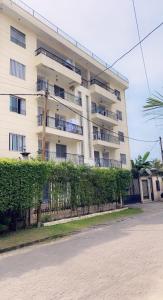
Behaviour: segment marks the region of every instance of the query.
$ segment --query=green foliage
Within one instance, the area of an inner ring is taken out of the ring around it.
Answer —
[[[143,156],[139,155],[138,154],[138,158],[133,161],[133,160],[131,161],[132,167],[132,173],[135,179],[136,178],[140,176],[138,175],[150,174],[150,170],[151,166],[152,166],[151,161],[148,160],[150,153],[151,152],[145,152],[145,154]]]
[[[9,160],[5,160],[0,160],[0,213],[1,213],[7,210],[14,211],[22,211],[34,206],[34,204],[38,202],[41,197],[43,183],[44,184],[48,178],[50,166],[48,163],[41,162],[37,161],[29,161]]]
[[[5,211],[11,210],[15,212],[20,211],[24,211],[30,208],[39,206],[42,198],[43,187],[48,183],[49,195],[49,201],[52,209],[59,210],[57,209],[67,208],[74,210],[80,207],[89,207],[92,205],[98,205],[120,200],[121,196],[125,195],[127,189],[130,183],[130,171],[122,169],[92,168],[85,166],[79,166],[69,163],[56,164],[51,162],[46,162],[31,160],[27,161],[11,160],[0,160],[0,215]]]

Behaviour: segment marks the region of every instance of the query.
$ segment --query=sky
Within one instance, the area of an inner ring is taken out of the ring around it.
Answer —
[[[138,42],[138,38],[132,2],[131,0],[48,0],[44,1],[36,0],[25,0],[23,1],[70,35],[105,61],[111,63]],[[151,141],[155,141],[162,135],[163,127],[163,122],[157,120],[151,121],[143,114],[143,107],[149,95],[141,57],[140,46],[136,49],[114,67],[129,79],[129,88],[126,92],[126,97],[128,120],[129,136],[140,139]],[[163,25],[143,43],[143,48],[147,70],[151,91],[151,95],[155,95],[157,91],[163,94]],[[143,37],[155,27],[163,21],[163,0],[135,0],[135,5],[137,14],[141,37]],[[135,159],[138,155],[151,150],[151,159],[160,158],[160,152],[159,143],[147,142],[149,143],[138,142],[130,140],[131,157]]]

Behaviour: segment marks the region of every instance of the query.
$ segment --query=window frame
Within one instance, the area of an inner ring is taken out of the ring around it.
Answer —
[[[12,112],[16,113],[20,115],[24,115],[25,117],[26,113],[26,99],[22,98],[18,96],[12,95],[10,95],[10,112]],[[16,105],[16,109],[14,110],[12,110],[12,107],[15,107],[12,105],[12,101],[13,99],[16,100],[17,104]],[[21,103],[24,102],[24,110],[22,110],[20,103]]]
[[[24,33],[12,26],[10,26],[10,41],[16,44],[17,45],[18,45],[23,48],[26,49],[26,35]],[[14,31],[17,35],[18,36],[22,36],[20,37],[24,38],[24,42],[20,41],[19,38],[14,37],[12,34]]]
[[[11,58],[10,59],[10,75],[23,80],[26,80],[26,65],[23,64]],[[19,69],[19,67],[22,67],[22,70]],[[22,73],[22,77],[21,75]]]
[[[26,136],[18,134],[13,133],[9,133],[9,151],[20,152],[22,152],[26,150]],[[20,145],[20,140],[22,143],[21,147]],[[14,140],[15,138],[15,141]],[[15,146],[14,144],[15,143]]]

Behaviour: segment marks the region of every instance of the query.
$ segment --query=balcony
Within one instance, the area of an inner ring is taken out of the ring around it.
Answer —
[[[120,144],[119,137],[109,133],[94,132],[96,133],[93,133],[93,144],[96,145],[109,147],[114,149],[118,149]]]
[[[94,121],[99,121],[99,120],[103,122],[104,121],[110,124],[111,125],[118,125],[118,121],[117,114],[108,110],[105,108],[106,109],[101,109],[101,107],[92,107],[92,119],[96,120]]]
[[[78,165],[83,165],[84,163],[84,156],[82,155],[68,153],[64,153],[61,155],[59,155],[55,152],[46,151],[45,154],[45,156],[46,160],[51,161],[55,161],[59,163],[62,162],[71,162]],[[42,153],[42,152],[40,149],[38,152],[38,155],[41,155]]]
[[[51,74],[51,77],[54,77],[54,73],[56,73],[58,75],[62,75],[64,80],[69,81],[67,82],[71,81],[72,83],[81,84],[81,70],[72,64],[67,60],[60,57],[53,53],[52,53],[45,49],[41,47],[35,51],[36,59],[36,66],[39,67],[40,67],[40,71],[44,72],[45,71],[47,74],[47,67],[49,70],[49,74]],[[43,67],[44,69],[43,71],[42,69]]]
[[[116,90],[111,89],[108,85],[96,79],[92,79],[91,81],[91,85],[90,87],[91,93],[95,95],[96,96],[98,97],[96,98],[103,98],[105,100],[110,100],[110,103],[117,103],[117,95],[115,91]]]
[[[67,122],[63,120],[56,118],[48,116],[47,115],[46,122],[46,128],[47,126],[46,132],[47,134],[58,135],[64,137],[71,138],[69,139],[81,140],[79,141],[83,140],[83,127],[70,122]],[[43,124],[43,115],[40,115],[36,118],[38,118],[38,126],[42,126]],[[38,133],[42,133],[42,128],[41,131]]]
[[[120,168],[122,167],[121,162],[113,159],[112,159],[96,158],[95,161],[95,166],[98,167],[113,168]]]
[[[63,105],[66,104],[64,100],[68,101],[71,105],[73,109],[74,108],[81,111],[82,110],[81,105],[82,107],[82,101],[81,97],[77,96],[76,96],[73,94],[63,90],[64,91],[55,91],[54,85],[51,85],[46,82],[47,81],[42,80],[38,80],[37,83],[37,91],[43,91],[45,92],[47,88],[48,90],[50,95],[53,96],[61,98],[59,100]]]

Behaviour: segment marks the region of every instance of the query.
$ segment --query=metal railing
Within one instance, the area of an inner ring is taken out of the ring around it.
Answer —
[[[117,114],[106,109],[102,109],[99,107],[95,107],[97,108],[92,108],[92,110],[91,110],[93,114],[96,113],[97,113],[110,118],[117,121],[118,120],[117,115]]]
[[[42,54],[56,61],[67,68],[75,72],[80,75],[81,75],[81,73],[80,69],[75,66],[66,60],[53,53],[52,53],[49,51],[41,47],[37,49],[36,50],[35,52],[36,56],[40,54]]]
[[[47,81],[42,80],[38,80],[37,83],[37,91],[46,91],[47,88],[48,90],[50,94],[50,95],[59,97],[63,99],[71,102],[80,106],[82,106],[82,98],[78,96],[76,96],[68,92],[63,90],[59,91],[56,92],[54,86],[55,85],[51,85],[46,82]]]
[[[117,144],[120,144],[119,137],[111,134],[98,132],[94,132],[96,133],[93,133],[93,139],[96,140],[100,140],[109,142]]]
[[[67,122],[58,118],[54,118],[54,117],[47,116],[46,121],[46,125],[47,127],[54,128],[64,131],[76,134],[83,135],[83,127],[70,122]],[[38,115],[38,126],[42,126],[43,120],[43,115],[41,114],[42,115]]]
[[[120,92],[119,94],[117,93],[118,91],[113,89],[108,86],[108,84],[102,82],[96,79],[92,79],[90,83],[91,85],[95,84],[99,86],[108,91],[116,96],[118,100],[121,100],[120,96]]]
[[[72,44],[81,50],[85,53],[92,57],[95,61],[99,62],[100,64],[104,66],[104,68],[109,68],[111,72],[120,78],[128,83],[128,79],[123,75],[119,72],[113,68],[107,63],[101,59],[91,51],[84,46],[78,42],[73,38],[58,27],[33,9],[21,0],[10,0],[12,6],[15,4],[22,8],[25,11],[34,17],[48,27],[53,30],[58,34],[63,37],[67,40]]]
[[[69,153],[65,153],[59,154],[55,152],[47,151],[45,151],[45,159],[49,161],[49,160],[53,161],[62,162],[73,162],[74,164],[83,165],[84,163],[84,156],[82,155],[75,154]],[[42,151],[40,150],[38,150],[38,155],[41,155],[42,153]]]
[[[113,159],[97,158],[95,158],[95,166],[98,167],[114,168],[122,168],[122,166],[121,162]]]

